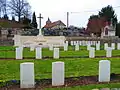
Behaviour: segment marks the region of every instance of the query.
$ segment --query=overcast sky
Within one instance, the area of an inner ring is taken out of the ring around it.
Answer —
[[[101,10],[101,8],[106,6],[108,5],[112,5],[113,7],[120,6],[120,0],[28,0],[28,1],[30,4],[32,8],[33,9],[31,10],[36,12],[36,16],[38,16],[40,12],[44,18],[42,20],[42,26],[44,26],[47,19],[49,17],[52,22],[59,20],[63,21],[66,25],[67,19],[66,20],[67,14],[67,12],[71,12],[69,18],[69,25],[72,25],[80,27],[86,27],[87,21],[88,23],[88,17],[89,19],[90,15],[94,14],[98,14],[98,10]],[[114,8],[115,11],[118,17],[119,22],[120,20],[120,7],[118,8]],[[77,13],[74,12],[79,12]]]

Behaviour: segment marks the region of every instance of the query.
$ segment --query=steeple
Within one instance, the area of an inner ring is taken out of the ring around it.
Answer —
[[[48,16],[48,21],[47,19],[46,24],[50,24],[51,22]]]

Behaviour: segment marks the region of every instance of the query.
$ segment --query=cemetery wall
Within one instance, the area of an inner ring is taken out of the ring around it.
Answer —
[[[0,39],[0,46],[10,46],[14,45],[14,41],[11,39]]]

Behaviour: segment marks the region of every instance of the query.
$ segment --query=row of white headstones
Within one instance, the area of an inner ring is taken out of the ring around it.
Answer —
[[[108,47],[108,43],[105,43],[104,46],[104,50],[106,50],[106,57],[112,57],[112,50],[115,50],[115,45],[116,47],[115,43],[111,43],[111,47]],[[33,46],[31,46],[30,49],[30,51],[34,51],[34,47],[36,50],[36,59],[42,59],[42,48],[40,47],[36,47],[36,48]],[[89,50],[89,58],[94,58],[95,56],[95,47],[91,47],[92,44],[88,42],[87,43],[87,50]],[[59,59],[60,55],[59,57],[59,48],[54,48],[53,44],[52,46],[51,44],[49,47],[49,50],[53,50],[54,54],[53,52],[53,58],[58,59]],[[23,47],[17,47],[16,50],[16,59],[23,59]],[[75,47],[75,51],[79,51],[80,49],[80,44],[78,43],[74,43]],[[68,42],[67,40],[64,44],[64,51],[68,51]],[[96,43],[95,42],[96,50],[100,50],[100,41]],[[120,43],[117,43],[117,50],[120,50]]]
[[[23,88],[34,88],[35,84],[35,80],[34,69],[34,63],[30,63],[30,62],[28,63],[21,63],[20,66],[20,87]],[[64,72],[65,74],[65,69],[64,69],[65,67],[64,62],[60,62],[60,61],[58,62],[53,62],[52,65],[52,86],[59,86],[64,85],[65,79],[65,77]],[[108,60],[102,60],[100,61],[99,62],[99,74],[98,81],[101,82],[109,82],[110,80],[110,61]]]

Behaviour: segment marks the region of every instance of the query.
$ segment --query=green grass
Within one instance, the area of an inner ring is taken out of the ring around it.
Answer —
[[[8,80],[15,79],[19,80],[19,76],[20,68],[19,69],[20,63],[27,62],[34,62],[35,64],[35,77],[36,79],[40,79],[51,78],[51,74],[52,62],[58,61],[62,61],[65,62],[65,76],[68,77],[72,77],[83,76],[98,75],[98,66],[99,60],[101,60],[100,58],[94,59],[86,59],[80,58],[82,59],[67,59],[51,60],[11,60],[7,61],[3,60],[0,61],[0,80]],[[119,68],[120,70],[120,67],[119,58],[115,58],[117,59],[110,59],[112,64],[111,73],[120,73]]]
[[[76,56],[80,56],[84,57],[85,56],[89,56],[89,51],[86,50],[86,47],[81,47],[81,50],[77,51],[74,51],[72,48],[74,47],[69,46],[69,50],[68,51],[64,51],[63,48],[60,48],[60,56],[63,57]],[[6,46],[8,47],[2,46],[4,47],[0,47],[0,58],[15,58],[15,47],[12,47],[8,46],[10,47]],[[28,48],[24,48],[23,57],[30,57],[34,58],[35,56],[35,51],[30,51],[30,49]],[[43,57],[46,56],[53,57],[53,51],[49,51],[48,48],[45,48],[42,50],[43,52],[42,51]],[[106,56],[106,51],[104,50],[99,50],[101,51],[96,51],[95,55],[98,56]],[[113,56],[120,55],[120,50],[113,50],[112,53]]]
[[[15,47],[13,46],[0,46],[0,50],[7,50],[5,51],[10,50],[15,50]]]
[[[20,78],[20,63],[27,62],[34,62],[35,66],[35,78],[38,79],[44,79],[51,78],[52,70],[52,62],[61,61],[65,62],[65,77],[72,77],[85,76],[98,75],[98,65],[101,58],[90,59],[88,58],[64,58],[66,59],[61,58],[60,59],[56,59],[38,60],[0,60],[0,81],[4,81],[16,79],[17,80],[21,79]],[[116,83],[118,84],[106,84],[96,85],[78,86],[74,87],[58,88],[47,88],[44,90],[91,90],[94,88],[101,88],[108,87],[115,88],[120,87],[120,83]],[[63,48],[60,48],[60,56],[88,56],[89,54],[89,53],[86,49],[86,47],[82,47],[80,51],[75,51],[74,52],[73,47],[70,46],[69,49],[69,51],[63,51]],[[15,47],[8,47],[2,46],[4,47],[0,47],[0,58],[15,58]],[[120,58],[102,58],[102,60],[110,60],[111,62],[111,73],[113,73],[120,74]],[[29,49],[30,48],[25,48],[23,53],[24,57],[35,57],[35,51],[30,52]],[[53,56],[53,51],[49,51],[48,49],[43,49],[43,56]],[[107,53],[103,50],[99,50],[101,51],[96,51],[96,55],[99,56],[105,56],[106,54]],[[120,50],[113,50],[113,56],[118,55],[120,55]]]

